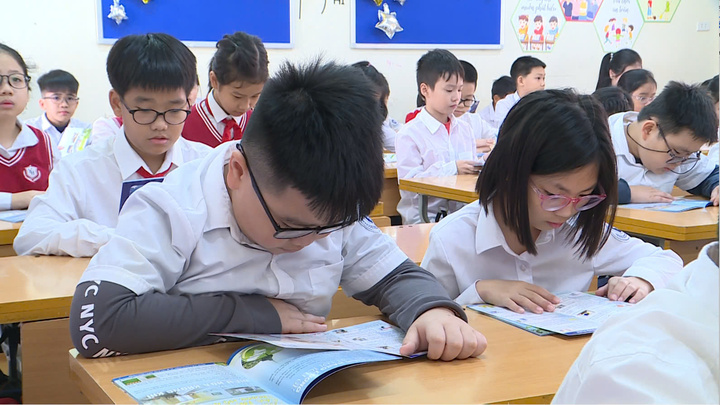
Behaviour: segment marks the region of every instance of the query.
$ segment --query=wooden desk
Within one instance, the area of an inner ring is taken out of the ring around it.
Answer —
[[[396,163],[386,163],[385,165],[383,189],[381,199],[384,204],[383,211],[383,215],[390,217],[400,215],[397,211],[397,205],[400,199],[398,187]]]
[[[458,176],[436,177],[431,177],[404,179],[399,179],[399,190],[414,192],[420,194],[420,210],[421,217],[425,223],[430,222],[427,212],[427,207],[428,197],[435,197],[467,203],[477,200],[479,196],[475,193],[475,189],[478,175],[456,175]]]
[[[311,403],[468,403],[549,402],[561,383],[566,373],[589,337],[537,336],[467,309],[470,323],[485,334],[490,345],[481,358],[450,362],[429,361],[425,358],[351,367],[328,377],[311,390],[304,402]],[[102,359],[84,359],[73,350],[69,356],[71,375],[88,398],[95,403],[129,403],[133,400],[111,382],[112,378],[183,365],[210,362],[225,362],[242,343],[235,342],[189,349]],[[332,321],[329,328],[336,328],[377,319],[377,317],[358,317]]]
[[[425,224],[403,225],[398,226],[380,227],[381,232],[385,233],[395,240],[401,250],[414,262],[419,265],[421,263],[429,243],[429,234],[432,228],[436,224],[432,223]]]
[[[4,221],[0,221],[0,257],[13,256],[15,255],[12,245],[15,238],[22,223],[13,223]]]

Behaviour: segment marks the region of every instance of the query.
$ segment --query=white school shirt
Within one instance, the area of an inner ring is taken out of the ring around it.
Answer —
[[[398,133],[396,139],[397,173],[399,179],[447,176],[457,175],[456,160],[475,160],[475,142],[468,124],[451,116],[450,131],[449,135],[445,126],[430,115],[424,107],[413,120],[405,124]],[[400,190],[401,198],[396,209],[401,215],[404,224],[420,223],[419,194]],[[462,207],[462,203],[431,197],[428,200],[428,215],[433,218],[441,208],[446,208],[449,212],[453,212]]]
[[[56,127],[51,124],[44,112],[42,115],[25,121],[25,124],[41,130],[50,136],[54,144],[59,150],[61,158],[67,155],[68,153],[62,145],[61,140],[65,134],[69,134],[74,131],[67,131],[70,129],[74,129],[83,130],[91,128],[91,124],[86,123],[76,119],[72,118],[63,132],[59,132]]]
[[[332,233],[297,252],[273,255],[248,239],[239,227],[234,217],[223,171],[238,142],[232,141],[221,144],[204,158],[188,163],[168,175],[163,183],[151,183],[136,191],[123,208],[115,233],[93,258],[80,281],[102,280],[122,285],[139,295],[151,291],[172,294],[198,294],[226,291],[258,295],[285,300],[307,313],[323,316],[328,314],[333,296],[340,285],[349,297],[373,286],[407,259],[391,238],[383,234],[367,219]]]
[[[599,275],[634,276],[642,278],[657,288],[664,287],[670,278],[682,269],[682,261],[674,252],[657,247],[614,229],[604,246],[594,257],[587,261],[577,258],[572,243],[568,243],[566,236],[570,231],[570,225],[566,223],[557,229],[541,232],[536,242],[537,256],[526,252],[518,255],[509,248],[490,207],[488,215],[477,201],[444,219],[431,230],[429,245],[421,265],[436,276],[452,298],[460,305],[465,305],[483,302],[476,290],[475,283],[480,280],[515,280],[537,285],[555,293],[588,290],[593,279]]]
[[[20,132],[13,143],[11,147],[6,149],[4,146],[0,145],[0,156],[6,159],[12,158],[18,150],[36,145],[39,141],[35,133],[18,119],[16,119],[16,125],[21,128]],[[0,211],[6,210],[10,210],[12,206],[12,193],[6,192],[0,192]],[[53,142],[51,137],[51,146],[53,157],[53,167],[56,167],[60,158],[60,153],[58,152],[56,143]]]
[[[387,118],[383,123],[382,127],[383,135],[383,143],[384,149],[394,153],[395,151],[395,140],[397,135],[397,131],[393,127],[393,123],[396,127],[400,126],[398,122],[391,118]]]
[[[697,186],[711,174],[716,166],[707,161],[708,157],[700,153],[700,160],[693,169],[686,173],[679,174],[669,171],[659,174],[653,173],[648,170],[640,163],[636,163],[635,157],[629,152],[629,142],[633,141],[626,138],[625,126],[637,120],[638,112],[625,112],[612,115],[609,119],[609,124],[613,145],[617,160],[618,177],[624,180],[631,186],[650,186],[670,194],[674,185],[686,191]],[[684,165],[692,165],[696,163],[686,163],[677,167],[679,172],[685,171]]]
[[[518,103],[521,97],[519,95],[517,91],[513,93],[498,101],[495,106],[494,121],[498,128],[502,125],[511,108]]]
[[[124,130],[117,120],[117,117],[110,118],[100,117],[93,122],[92,126],[90,144],[96,143],[94,144],[101,143],[105,139],[124,135]]]
[[[14,241],[14,249],[20,255],[67,255],[77,257],[86,257],[94,255],[102,245],[107,242],[117,223],[122,185],[123,181],[143,178],[135,172],[141,167],[152,173],[140,156],[133,149],[122,132],[122,136],[109,138],[82,151],[72,154],[61,160],[51,173],[47,192],[32,199],[27,216]],[[181,136],[167,153],[159,172],[180,166],[187,162],[204,156],[211,148],[206,145],[185,140]],[[146,233],[154,233],[147,227]]]
[[[476,113],[491,126],[497,129],[500,125],[495,120],[495,109],[492,103],[487,106],[481,110]]]
[[[473,113],[466,113],[459,117],[459,119],[469,124],[471,128],[471,131],[475,140],[482,139],[490,139],[497,140],[498,131],[497,129],[483,119],[480,115]]]
[[[717,241],[701,250],[698,259],[687,265],[665,289],[658,289],[629,310],[611,317],[595,332],[570,369],[552,402],[559,403],[659,403],[715,404],[719,403],[720,357],[718,346],[720,321],[718,299],[718,266],[709,256],[710,251],[717,258]]]

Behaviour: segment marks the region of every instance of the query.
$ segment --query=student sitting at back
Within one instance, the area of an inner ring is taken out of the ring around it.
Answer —
[[[617,183],[613,151],[603,109],[591,96],[579,96],[568,90],[548,90],[534,93],[523,98],[510,113],[501,128],[497,144],[479,175],[477,189],[480,199],[446,218],[431,231],[429,246],[421,266],[432,272],[459,304],[486,303],[505,307],[518,313],[553,311],[560,300],[550,292],[587,291],[597,275],[615,275],[595,293],[613,300],[638,302],[654,289],[665,286],[670,277],[681,270],[682,262],[676,254],[631,237],[611,227],[614,219]]]
[[[612,86],[600,88],[591,94],[604,108],[608,116],[613,115],[617,113],[631,111],[633,110],[633,99],[631,95],[620,87]]]
[[[657,92],[657,84],[652,73],[644,69],[633,69],[623,74],[619,79],[617,83],[617,87],[621,88],[630,93],[633,101],[633,107],[632,111],[639,112],[643,108],[654,100]]]
[[[511,108],[523,97],[531,93],[545,88],[545,69],[546,65],[540,60],[531,56],[523,56],[516,59],[511,66],[510,74],[516,85],[516,92],[506,97],[496,104],[494,121],[499,125],[501,125]]]
[[[602,59],[596,86],[596,90],[605,87],[616,86],[619,79],[624,73],[630,70],[642,68],[642,60],[640,56],[635,50],[627,49],[621,49],[615,52],[610,52],[605,54]]]
[[[505,98],[509,95],[515,93],[516,89],[515,83],[510,76],[502,76],[494,81],[491,90],[492,103],[487,106],[478,112],[481,118],[497,129],[501,124],[495,121],[495,109],[497,102]]]
[[[494,144],[497,137],[497,129],[493,127],[477,114],[469,112],[470,108],[477,102],[474,95],[477,84],[477,71],[472,64],[464,60],[460,60],[464,73],[464,77],[461,98],[454,112],[454,116],[466,122],[470,125],[472,133],[476,143],[476,149],[479,154],[490,152]]]
[[[79,84],[73,75],[63,70],[53,70],[39,77],[38,83],[41,93],[39,104],[44,113],[40,116],[27,120],[25,124],[43,131],[51,137],[62,157],[72,152],[76,151],[75,146],[86,146],[73,141],[73,138],[82,138],[82,132],[90,128],[90,124],[72,118],[78,106],[79,101],[78,94]]]
[[[365,76],[368,77],[375,87],[376,93],[381,111],[385,120],[382,126],[384,138],[383,145],[384,149],[391,152],[395,152],[395,140],[397,132],[396,129],[399,125],[396,121],[388,116],[388,111],[387,104],[390,92],[389,85],[384,75],[367,61],[356,62],[352,66],[362,71]]]
[[[455,56],[447,50],[435,49],[422,56],[417,63],[417,84],[426,104],[413,120],[403,126],[396,137],[397,174],[399,179],[439,176],[450,176],[460,174],[471,174],[477,172],[475,165],[475,143],[470,127],[466,122],[456,119],[453,114],[460,101],[463,82],[463,68]],[[421,223],[420,210],[420,199],[418,194],[400,190],[401,197],[397,209],[401,215],[404,224]],[[428,214],[434,217],[443,210],[450,212],[457,210],[462,204],[439,198],[428,198]]]
[[[193,53],[178,40],[166,34],[129,35],[117,41],[110,50],[107,60],[108,77],[112,87],[110,102],[115,114],[123,119],[123,135],[109,138],[84,150],[65,157],[53,172],[47,193],[34,199],[27,216],[14,241],[15,251],[20,255],[50,254],[54,255],[91,256],[110,238],[117,224],[121,193],[124,181],[162,176],[189,161],[204,155],[211,149],[205,145],[180,139],[183,123],[190,112],[187,96],[196,81],[196,63]]]
[[[707,157],[698,150],[706,143],[712,144],[717,142],[718,120],[712,100],[704,88],[697,85],[692,86],[677,82],[670,82],[658,97],[639,112],[618,113],[608,119],[618,166],[618,176],[630,185],[628,189],[620,191],[620,203],[635,202],[666,202],[672,199],[671,193],[674,185],[692,194],[710,198],[714,205],[718,205],[718,162],[707,163]]]
[[[46,190],[50,172],[59,156],[50,137],[40,130],[22,123],[18,118],[25,108],[29,99],[29,86],[30,78],[26,64],[18,52],[4,44],[0,43],[0,180],[0,210],[19,209],[26,209],[33,198]]]
[[[210,62],[209,75],[210,91],[205,99],[192,106],[192,112],[185,125],[182,136],[189,140],[200,142],[210,146],[215,147],[224,142],[241,139],[253,109],[268,78],[268,56],[262,41],[258,37],[242,32],[236,32],[231,35],[226,35],[216,44],[217,50]]]
[[[382,118],[372,84],[352,67],[316,62],[300,67],[284,64],[277,75],[268,81],[241,142],[226,142],[202,159],[187,164],[170,174],[163,183],[149,184],[133,194],[122,211],[116,231],[94,257],[76,289],[70,316],[72,341],[83,356],[96,357],[170,349],[222,341],[209,332],[287,333],[326,331],[325,318],[340,284],[344,293],[379,308],[407,332],[401,352],[405,354],[428,348],[428,358],[447,360],[477,356],[486,348],[485,338],[465,323],[462,309],[445,294],[436,279],[410,261],[390,238],[382,234],[366,216],[375,207],[382,191],[384,164],[382,154]]]
[[[719,85],[718,75],[715,75],[713,78],[709,79],[702,83],[702,85],[708,92],[714,102],[716,114],[720,115]],[[718,163],[719,157],[720,143],[714,143],[710,148],[707,155],[710,162]]]

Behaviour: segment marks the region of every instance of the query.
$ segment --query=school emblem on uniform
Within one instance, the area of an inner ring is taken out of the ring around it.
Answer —
[[[618,229],[613,227],[611,231],[612,236],[616,239],[621,242],[625,242],[630,240],[630,236],[624,232]]]
[[[29,181],[34,183],[35,182],[40,179],[41,175],[41,173],[37,166],[29,165],[23,170],[23,174],[25,178]]]
[[[359,221],[359,222],[361,226],[370,231],[380,233],[379,229],[375,224],[370,217],[366,216]]]

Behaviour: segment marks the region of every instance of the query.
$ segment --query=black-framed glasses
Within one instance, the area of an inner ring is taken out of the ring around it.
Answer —
[[[697,151],[687,156],[683,156],[678,152],[673,150],[667,142],[664,132],[658,123],[656,123],[661,138],[662,138],[668,149],[666,150],[659,150],[648,148],[642,145],[629,134],[629,125],[625,126],[626,135],[637,145],[641,148],[649,151],[668,154],[669,158],[665,163],[668,164],[675,164],[684,165],[681,170],[679,166],[674,169],[670,169],[673,173],[682,174],[689,172],[695,167],[700,159],[701,151]]]
[[[286,228],[280,227],[274,219],[258,186],[250,167],[248,159],[240,143],[236,143],[236,147],[242,154],[245,159],[246,164],[253,188],[267,216],[275,230],[274,237],[277,239],[293,239],[303,237],[312,234],[325,235],[341,229],[351,225],[355,221],[349,222],[344,222],[337,224],[319,227],[303,228]]]
[[[166,123],[170,125],[178,125],[184,123],[191,112],[191,110],[183,109],[170,109],[163,112],[160,112],[153,109],[144,109],[140,108],[132,110],[129,107],[121,97],[122,103],[131,115],[133,119],[137,124],[144,125],[149,125],[155,122],[159,116],[162,116]],[[190,105],[188,100],[185,101]]]
[[[541,200],[540,207],[547,211],[553,212],[561,210],[571,204],[576,211],[585,211],[595,207],[603,201],[608,196],[601,190],[601,194],[597,195],[590,195],[574,198],[562,195],[549,195],[542,192],[533,184],[530,184],[532,188]]]
[[[470,98],[462,99],[460,100],[458,105],[466,107],[470,107],[477,101],[475,97],[473,96]]]
[[[67,102],[68,105],[73,105],[78,103],[80,99],[78,97],[69,95],[67,96],[54,95],[50,96],[42,97],[44,99],[52,101],[55,104],[61,105],[63,102]]]
[[[8,75],[0,75],[0,87],[4,79],[7,78],[7,81],[10,87],[17,89],[24,89],[28,87],[29,77],[23,74],[19,73],[15,73]]]

